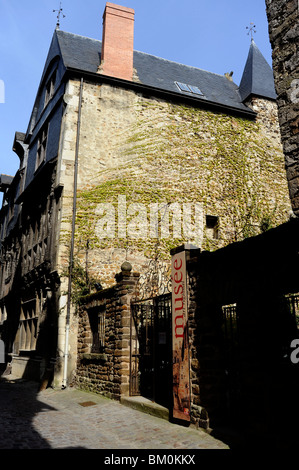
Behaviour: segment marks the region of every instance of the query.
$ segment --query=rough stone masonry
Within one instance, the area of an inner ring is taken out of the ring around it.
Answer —
[[[298,52],[299,43],[298,39],[299,33],[299,4],[298,0],[266,0],[266,9],[269,25],[269,35],[272,48],[272,53],[274,77],[276,90],[278,97],[277,101],[282,140],[285,158],[285,162],[291,202],[294,214],[299,217],[299,50]]]

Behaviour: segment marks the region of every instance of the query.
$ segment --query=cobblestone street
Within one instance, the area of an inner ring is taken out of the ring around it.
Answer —
[[[84,392],[73,388],[68,388],[64,390],[57,390],[50,388],[38,393],[38,388],[36,383],[17,380],[6,380],[2,378],[0,382],[0,428],[1,434],[0,449],[153,449],[229,449],[228,445],[201,430],[179,426],[168,421],[127,407],[114,400],[110,400],[96,394]]]

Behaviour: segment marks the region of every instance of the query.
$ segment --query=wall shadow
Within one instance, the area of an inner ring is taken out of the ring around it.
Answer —
[[[197,268],[198,298],[197,306],[198,352],[200,358],[201,400],[209,414],[213,436],[225,441],[235,447],[249,447],[251,442],[256,448],[279,449],[297,449],[299,434],[298,428],[299,412],[299,363],[291,363],[291,341],[299,337],[299,330],[293,310],[289,308],[288,300],[289,294],[298,296],[299,290],[298,265],[299,261],[299,220],[296,219],[256,237],[234,244],[215,252],[204,252],[200,254]]]
[[[35,450],[36,449],[53,449],[47,440],[35,429],[34,422],[34,417],[39,414],[58,410],[45,403],[38,397],[39,389],[39,385],[37,382],[27,381],[23,379],[12,379],[10,375],[0,377],[0,449],[6,450],[25,449]],[[65,447],[62,449],[86,449],[83,447]]]
[[[9,375],[0,377],[0,428],[1,432],[0,449],[48,449],[52,448],[49,444],[34,428],[33,419],[37,414],[53,410],[55,409],[43,403],[37,399],[38,387],[35,382],[27,382],[22,379],[10,380]]]

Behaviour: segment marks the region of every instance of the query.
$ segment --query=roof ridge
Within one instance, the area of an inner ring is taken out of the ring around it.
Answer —
[[[223,75],[219,73],[209,71],[205,69],[199,67],[183,64],[183,63],[161,57],[154,54],[149,53],[141,51],[134,49],[133,52],[134,52],[155,58],[166,62],[174,64],[193,69],[198,70],[200,70],[209,74],[212,74],[222,78],[226,78],[224,74]],[[86,39],[102,44],[102,40],[92,38],[85,36],[60,30],[57,30],[58,34],[59,32],[74,36]]]
[[[102,41],[97,39],[86,36],[81,35],[74,33],[73,33],[66,31],[60,30],[56,30],[56,33],[62,33],[78,37],[90,40],[95,42],[102,43]]]
[[[161,60],[186,67],[191,68],[196,70],[200,70],[204,72],[218,76],[223,78],[227,78],[223,75],[219,73],[213,72],[203,69],[202,68],[184,64],[180,62],[175,62],[174,60],[166,59],[162,57],[157,56],[153,54],[142,52],[143,51],[134,50],[134,52],[138,52],[138,53],[150,56],[158,59]]]
[[[199,87],[203,94],[201,101],[208,102],[242,111],[246,111],[250,109],[241,101],[237,84],[227,79],[225,75],[213,72],[191,65],[187,65],[146,52],[142,52],[134,48],[134,64],[141,84],[168,92],[175,93],[180,96],[196,97],[187,92],[179,91],[175,83],[177,81]],[[88,72],[97,73],[99,65],[102,41],[73,33],[58,30],[56,33],[58,44],[62,49],[61,54],[64,66]]]

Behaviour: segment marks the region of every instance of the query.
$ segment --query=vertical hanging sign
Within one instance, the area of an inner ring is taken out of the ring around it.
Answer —
[[[186,275],[186,256],[185,251],[175,254],[172,258],[172,328],[173,334],[172,338],[173,360],[173,417],[181,420],[190,421],[190,382],[189,359],[188,330],[187,290]]]

